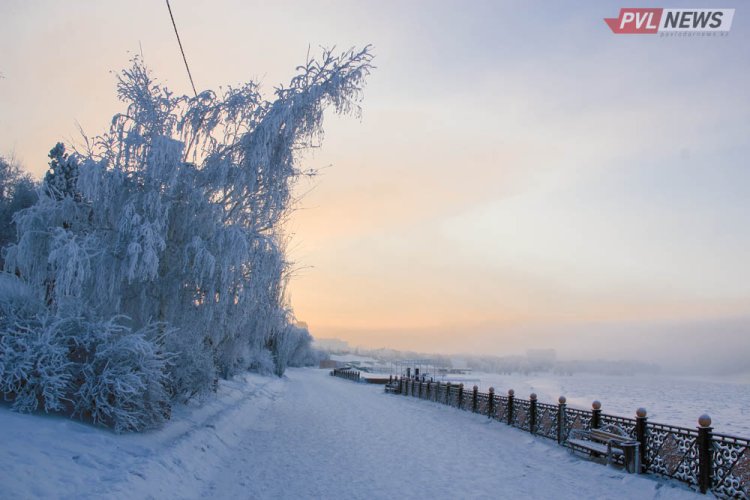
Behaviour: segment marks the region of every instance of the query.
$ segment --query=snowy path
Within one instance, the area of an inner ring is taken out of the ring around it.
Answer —
[[[578,459],[565,450],[480,416],[409,398],[384,395],[382,387],[366,386],[331,377],[321,370],[295,370],[287,373],[290,381],[284,394],[270,408],[261,425],[254,428],[238,445],[243,451],[237,458],[227,462],[205,492],[206,496],[225,498],[627,498],[680,498],[692,496],[692,492],[657,481],[625,475],[619,471]]]
[[[161,430],[137,435],[119,435],[61,418],[19,415],[0,407],[0,483],[0,498],[335,498],[679,498],[694,495],[676,483],[638,477],[576,458],[560,447],[485,418],[424,401],[383,394],[382,387],[361,385],[328,376],[326,370],[290,370],[285,380],[250,375],[222,384],[218,396],[203,406],[177,409],[172,421]]]

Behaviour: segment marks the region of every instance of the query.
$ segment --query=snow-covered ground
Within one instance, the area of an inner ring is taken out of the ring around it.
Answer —
[[[723,378],[693,377],[682,377],[662,375],[622,376],[579,374],[568,376],[545,374],[524,376],[519,374],[505,375],[482,373],[474,373],[466,376],[466,386],[478,385],[483,392],[493,385],[497,394],[505,394],[508,389],[514,389],[517,397],[526,398],[534,391],[541,402],[556,403],[559,395],[565,395],[570,406],[590,409],[592,401],[599,400],[605,413],[634,418],[637,407],[646,407],[651,421],[695,428],[700,415],[704,413],[711,415],[715,431],[750,438],[750,377]]]
[[[217,398],[201,406],[177,408],[173,420],[160,430],[139,434],[116,435],[108,431],[58,417],[19,415],[0,407],[0,428],[4,434],[0,451],[0,498],[79,498],[83,497],[140,498],[603,498],[686,498],[694,494],[677,483],[632,475],[576,457],[561,447],[486,418],[421,400],[384,394],[382,387],[359,384],[329,376],[327,370],[294,369],[283,380],[249,375],[222,384]]]

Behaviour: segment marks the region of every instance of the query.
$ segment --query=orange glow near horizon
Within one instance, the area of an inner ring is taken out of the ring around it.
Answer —
[[[291,19],[286,5],[230,1],[231,15],[207,16],[203,2],[188,0],[172,3],[198,90],[257,79],[269,94],[276,83],[288,81],[311,47],[375,45],[376,67],[365,89],[361,119],[326,114],[323,146],[302,156],[300,166],[321,171],[314,181],[301,180],[295,191],[302,198],[288,222],[289,256],[297,270],[287,288],[294,311],[316,337],[335,337],[370,347],[386,346],[430,352],[462,351],[496,354],[530,345],[562,346],[577,333],[593,327],[627,329],[642,323],[704,323],[722,319],[750,317],[749,171],[746,167],[750,110],[747,32],[737,23],[730,38],[649,40],[613,36],[601,19],[612,13],[611,4],[576,10],[576,28],[495,1],[468,9],[455,3],[335,2],[324,10],[313,3],[297,3]],[[0,87],[0,154],[14,155],[38,178],[45,172],[47,151],[59,140],[79,143],[78,122],[90,137],[105,131],[110,117],[120,110],[111,70],[126,66],[131,53],[141,51],[156,76],[178,93],[191,92],[163,3],[138,0],[118,3],[5,2],[0,11],[9,28],[0,33]]]

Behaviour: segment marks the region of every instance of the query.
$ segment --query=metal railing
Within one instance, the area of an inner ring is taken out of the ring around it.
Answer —
[[[338,368],[331,371],[330,374],[332,376],[338,377],[358,382],[361,380],[360,373],[359,371],[356,371],[349,368]]]
[[[585,431],[604,428],[617,430],[622,436],[639,444],[640,473],[651,473],[681,481],[704,493],[711,491],[716,497],[750,499],[750,439],[722,434],[714,434],[709,415],[701,415],[698,428],[693,429],[648,421],[646,409],[639,407],[634,418],[603,414],[600,401],[593,401],[591,411],[567,407],[565,396],[561,396],[557,405],[538,402],[536,394],[531,394],[528,399],[517,399],[512,389],[504,396],[496,395],[493,387],[486,392],[479,392],[477,385],[468,391],[462,384],[454,384],[395,377],[389,383],[390,391],[448,405],[462,410],[480,414],[541,437],[556,441],[560,445],[572,448],[568,441],[571,431]],[[623,465],[623,456],[613,456],[614,462]]]

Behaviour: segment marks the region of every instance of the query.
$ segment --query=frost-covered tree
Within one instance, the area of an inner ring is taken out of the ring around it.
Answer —
[[[279,376],[282,376],[289,363],[294,352],[302,340],[302,330],[291,324],[280,321],[278,327],[272,334],[269,340],[269,346],[273,355],[274,365],[274,373]]]
[[[34,204],[37,198],[36,185],[32,178],[27,174],[23,173],[20,167],[12,161],[0,156],[0,270],[3,265],[2,248],[16,241],[16,227],[13,221],[13,216],[18,212]]]
[[[368,48],[335,55],[330,51],[300,67],[289,85],[276,88],[272,100],[265,99],[254,82],[216,94],[207,90],[196,97],[176,96],[156,81],[138,57],[118,78],[118,95],[127,109],[114,117],[109,132],[97,138],[85,153],[68,154],[59,143],[50,153],[50,169],[37,203],[17,216],[19,240],[6,251],[5,271],[18,275],[53,324],[75,321],[85,330],[72,347],[67,337],[60,340],[76,363],[71,382],[76,413],[124,428],[140,428],[165,418],[167,396],[184,400],[213,388],[217,379],[250,368],[282,372],[290,357],[284,344],[292,317],[283,292],[289,264],[284,255],[280,223],[290,209],[292,183],[305,172],[299,166],[300,154],[321,141],[323,113],[327,106],[342,114],[358,113],[363,83],[372,66],[370,52]],[[126,381],[124,393],[112,381]]]
[[[297,367],[317,365],[322,358],[323,360],[323,354],[312,347],[312,337],[304,324],[285,321],[270,339],[269,344],[273,355],[274,365],[274,373],[279,376],[283,375],[286,368],[290,366]]]
[[[60,200],[68,197],[76,199],[80,199],[80,195],[77,188],[78,172],[78,162],[75,157],[70,157],[65,150],[65,146],[61,143],[57,143],[48,156],[51,160],[43,184],[44,187],[50,197]]]
[[[313,348],[312,345],[313,339],[308,330],[305,326],[298,324],[294,327],[299,331],[297,346],[289,357],[288,366],[298,367],[307,366],[317,366],[321,360],[325,358],[324,353]]]

